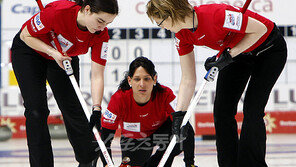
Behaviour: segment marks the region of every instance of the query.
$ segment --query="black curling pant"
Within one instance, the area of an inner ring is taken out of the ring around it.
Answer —
[[[220,167],[266,167],[267,165],[265,161],[266,147],[266,130],[263,118],[265,115],[264,111],[271,91],[273,87],[284,67],[287,57],[287,50],[285,41],[281,35],[278,35],[270,48],[256,56],[254,55],[239,55],[235,58],[235,62],[231,64],[219,72],[217,83],[216,94],[214,105],[214,117],[216,133],[216,141],[218,156],[218,162]],[[243,110],[244,118],[240,138],[238,140],[237,125],[235,118],[237,111],[237,105],[244,90],[247,84],[248,83],[244,100]]]
[[[19,38],[19,34],[17,34],[13,41],[12,50],[12,64],[24,101],[26,124],[27,142],[29,150],[29,158],[31,167],[53,167],[53,156],[49,132],[47,124],[47,120],[49,113],[46,90],[46,79],[48,80],[58,106],[62,113],[69,140],[74,149],[76,160],[82,163],[87,163],[93,160],[96,157],[95,148],[99,146],[94,141],[94,136],[89,127],[87,119],[73,87],[69,79],[64,70],[60,68],[54,60],[48,60],[44,58],[29,47]],[[76,80],[79,81],[79,57],[73,57],[71,63],[75,74]]]
[[[129,157],[131,161],[129,165],[133,166],[154,167],[158,166],[159,163],[169,144],[172,134],[171,132],[172,122],[169,117],[158,130],[147,138],[137,139],[127,138],[122,135],[121,140],[121,144],[122,158]],[[164,167],[171,167],[175,156],[179,155],[184,150],[184,161],[186,166],[190,166],[194,164],[194,131],[191,125],[189,125],[187,137],[182,143],[177,143],[174,148],[167,160]],[[154,145],[159,147],[153,155],[152,154]]]

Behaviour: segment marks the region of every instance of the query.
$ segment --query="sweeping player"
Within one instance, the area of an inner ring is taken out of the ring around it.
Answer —
[[[157,166],[169,143],[173,131],[179,131],[184,112],[174,112],[174,111],[171,105],[175,98],[175,96],[170,88],[160,85],[157,81],[157,74],[153,63],[148,59],[144,57],[137,58],[130,64],[129,69],[124,79],[121,83],[117,92],[113,94],[109,103],[106,111],[103,115],[101,124],[102,126],[102,138],[105,142],[107,148],[109,148],[115,132],[119,124],[122,130],[121,143],[121,147],[122,157],[127,157],[131,160],[125,165],[138,166],[153,167]],[[180,143],[176,145],[166,164],[166,167],[171,166],[173,161],[174,157],[184,150],[184,161],[187,167],[194,167],[194,132],[192,126],[188,123],[185,130],[183,131],[183,135],[178,138]],[[156,152],[152,156],[153,146],[159,146]],[[185,133],[188,132],[187,139]],[[111,153],[110,147],[109,152]],[[171,116],[172,114],[173,122]]]
[[[118,13],[118,5],[116,0],[77,0],[75,2],[65,1],[56,1],[48,4],[43,11],[36,14],[25,23],[23,25],[19,33],[15,36],[12,46],[12,64],[24,101],[27,137],[29,152],[29,158],[31,167],[53,167],[53,156],[51,143],[47,123],[47,118],[49,114],[46,93],[46,79],[52,90],[58,106],[62,113],[68,136],[75,153],[75,157],[78,162],[80,167],[89,167],[93,166],[92,161],[99,155],[95,150],[99,145],[94,141],[94,136],[89,127],[87,119],[85,115],[71,83],[63,68],[62,60],[71,60],[72,67],[74,71],[75,77],[79,84],[79,60],[78,55],[87,53],[89,48],[91,48],[91,87],[92,99],[95,111],[101,110],[100,104],[102,100],[104,85],[104,67],[106,63],[106,58],[107,46],[109,38],[106,26],[114,20]],[[64,52],[63,54],[57,51],[49,33],[52,29],[55,32]]]
[[[274,23],[266,18],[248,10],[244,14],[240,13],[240,8],[224,4],[218,4],[204,5],[192,7],[187,0],[150,0],[147,5],[147,13],[151,20],[153,20],[161,27],[176,33],[176,46],[180,56],[180,61],[182,72],[182,76],[179,91],[176,110],[186,111],[190,102],[195,88],[196,82],[195,61],[193,47],[196,45],[206,46],[215,50],[219,50],[224,47],[224,40],[228,33],[231,32],[236,34],[222,54],[216,61],[216,56],[211,57],[206,60],[205,65],[206,71],[215,66],[219,69],[214,107],[214,118],[216,133],[216,141],[219,167],[263,167],[267,166],[265,161],[266,147],[266,131],[263,118],[265,114],[264,109],[268,100],[270,92],[284,67],[287,57],[287,52],[286,43],[283,37]],[[243,111],[244,117],[240,138],[238,140],[237,125],[235,118],[237,111],[237,104],[248,82],[248,86],[245,94]]]

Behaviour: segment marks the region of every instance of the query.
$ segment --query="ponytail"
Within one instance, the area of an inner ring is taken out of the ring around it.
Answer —
[[[122,91],[129,90],[131,88],[128,82],[128,72],[126,72],[125,75],[124,79],[120,82],[118,89],[124,90]]]

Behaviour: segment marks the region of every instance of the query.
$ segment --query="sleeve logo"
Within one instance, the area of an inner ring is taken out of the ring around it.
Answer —
[[[110,120],[114,122],[116,120],[117,116],[117,115],[114,114],[107,109],[104,114],[103,117],[106,119]]]
[[[34,22],[35,26],[38,30],[39,31],[43,29],[44,27],[44,26],[40,19],[40,13],[38,13],[34,18]]]
[[[105,59],[106,61],[107,57],[108,47],[108,42],[103,42],[101,52],[101,59]]]
[[[226,10],[225,13],[225,19],[223,27],[226,28],[236,30],[240,31],[239,30],[241,29],[242,21],[242,13],[237,12],[233,11]]]
[[[179,47],[180,41],[176,36],[175,39],[175,45],[178,51],[180,48]]]
[[[32,18],[30,23],[31,23],[32,30],[35,32],[37,32],[37,31],[33,22],[33,20]]]

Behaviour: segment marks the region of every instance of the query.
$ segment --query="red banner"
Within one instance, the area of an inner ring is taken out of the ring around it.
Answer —
[[[26,137],[26,133],[25,118],[24,116],[4,116],[6,117],[0,116],[0,126],[8,126],[12,132],[12,138],[24,138]],[[61,116],[59,115],[55,115],[57,116],[49,116],[48,119],[48,124],[63,124],[63,121]]]
[[[279,111],[277,112],[267,112],[264,118],[266,126],[267,133],[277,134],[282,133],[280,134],[287,133],[296,133],[296,111],[289,111],[285,112]],[[195,135],[215,135],[214,123],[213,118],[213,113],[195,113]],[[25,117],[23,116],[10,116],[8,117],[0,117],[0,126],[8,126],[11,130],[13,134],[11,138],[25,138],[26,134]],[[54,116],[52,115],[48,117],[48,124],[63,124],[63,118],[59,115]],[[238,124],[238,132],[240,132],[242,122],[243,118],[243,114],[240,112],[236,115],[236,119]],[[116,136],[120,136],[120,129],[116,132]]]
[[[283,111],[279,111],[275,112],[266,112],[264,119],[266,125],[266,129],[267,133],[274,133],[272,134],[279,133],[296,133],[296,111],[289,111],[281,112]],[[213,115],[212,113],[196,113],[195,116],[195,134],[198,135],[214,135],[215,133]],[[238,125],[238,132],[240,132],[243,119],[243,115],[241,112],[237,113],[236,118]]]

